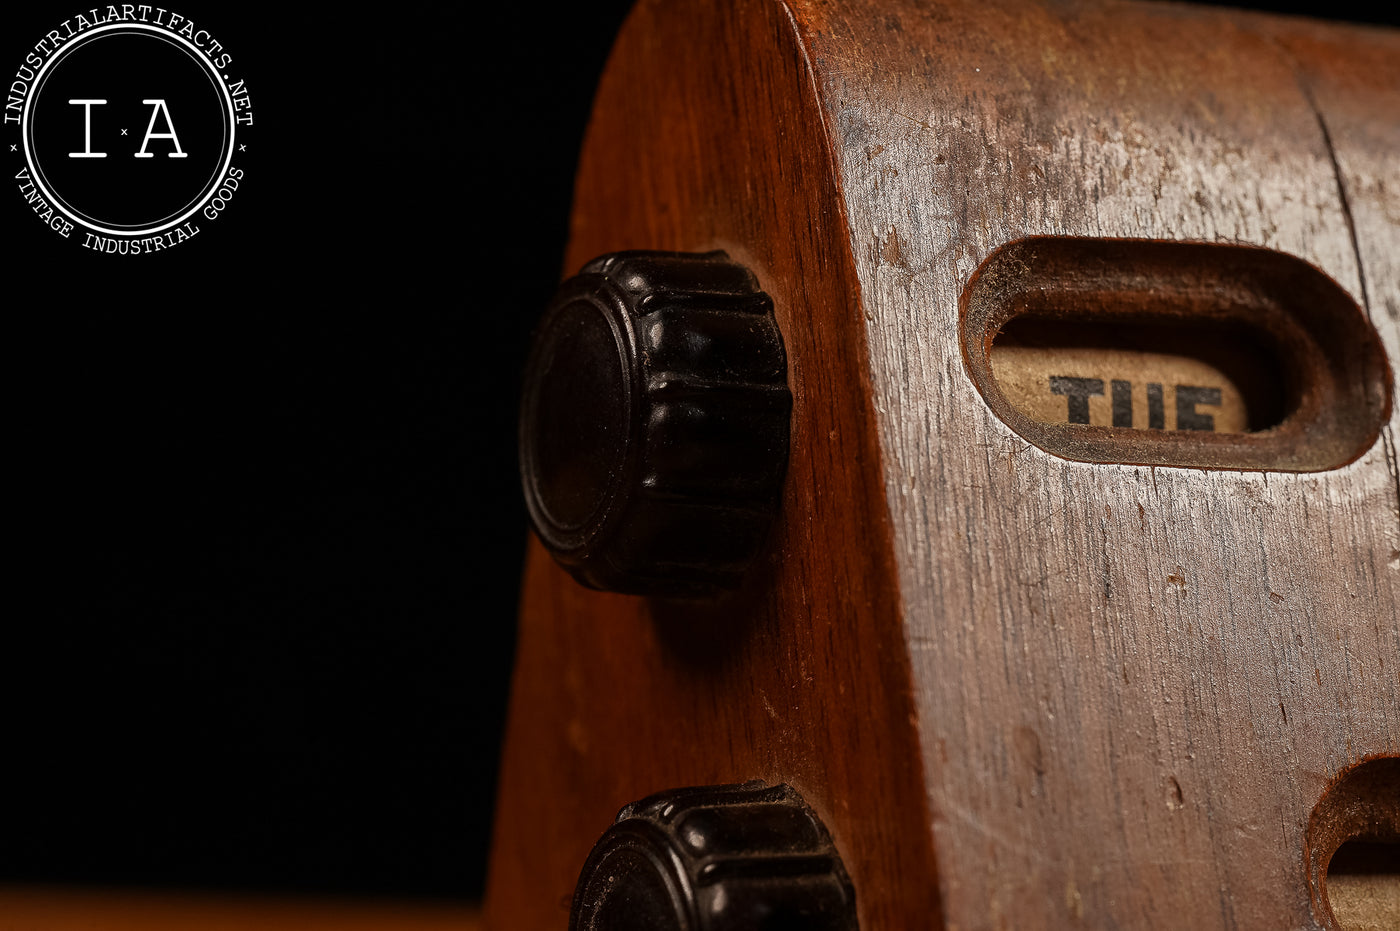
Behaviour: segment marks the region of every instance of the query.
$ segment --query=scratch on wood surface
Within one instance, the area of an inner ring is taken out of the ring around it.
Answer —
[[[1313,90],[1302,71],[1295,63],[1294,72],[1300,89],[1315,117],[1331,167],[1356,266],[1362,306],[1369,321],[1374,322],[1367,274],[1351,202],[1343,172],[1326,118],[1317,103]],[[1396,466],[1395,445],[1391,427],[1388,423],[1382,429],[1382,438],[1385,445],[1387,462],[1395,488],[1397,504],[1397,513],[1400,513],[1400,468]]]
[[[1382,439],[1387,467],[1395,486],[1396,494],[1396,516],[1400,519],[1400,464],[1397,460],[1397,452],[1392,430],[1388,426],[1382,430]]]
[[[991,841],[999,847],[1009,851],[1015,851],[1023,861],[1045,862],[1045,852],[1036,846],[1023,843],[1015,837],[999,829],[995,821],[1000,819],[985,819],[978,815],[977,811],[950,804],[945,798],[942,807],[938,809],[938,815],[949,816],[968,827],[981,836]]]
[[[1355,221],[1344,177],[1326,120],[1317,104],[1310,86],[1295,64],[1295,76],[1303,96],[1315,117],[1331,167],[1356,266],[1362,306],[1369,320],[1372,315],[1364,264],[1357,234]]]

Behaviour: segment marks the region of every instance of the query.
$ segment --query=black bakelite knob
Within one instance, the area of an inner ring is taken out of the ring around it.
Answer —
[[[524,493],[532,524],[546,547],[583,585],[611,591],[684,596],[737,587],[777,509],[787,459],[791,397],[786,384],[786,359],[770,301],[750,272],[720,252],[697,254],[633,251],[600,256],[562,284],[537,329],[526,370],[521,412],[520,456]]]
[[[680,789],[655,795],[621,809],[615,824],[598,840],[584,865],[573,900],[569,931],[854,931],[858,928],[852,887],[825,827],[791,786],[756,783]]]

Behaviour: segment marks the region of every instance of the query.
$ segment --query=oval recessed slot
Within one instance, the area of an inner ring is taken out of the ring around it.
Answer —
[[[1266,249],[1226,245],[1149,241],[1036,238],[1014,242],[995,251],[973,275],[962,300],[962,338],[969,373],[993,411],[1026,440],[1052,453],[1081,461],[1219,468],[1313,471],[1337,467],[1357,457],[1373,444],[1390,410],[1390,374],[1379,338],[1354,301],[1328,276],[1297,258]]]

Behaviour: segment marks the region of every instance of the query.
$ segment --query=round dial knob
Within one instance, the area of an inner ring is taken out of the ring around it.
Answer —
[[[569,931],[759,931],[763,929],[802,929],[806,931],[857,931],[853,889],[824,826],[791,786],[756,783],[683,789],[655,795],[625,807],[591,852],[580,875],[573,902]]]
[[[791,397],[786,384],[786,361],[771,302],[750,272],[720,252],[693,254],[637,251],[600,256],[561,286],[537,329],[526,369],[521,413],[520,458],[527,507],[536,532],[555,558],[583,584],[605,590],[662,595],[699,595],[737,586],[775,513],[787,462]]]

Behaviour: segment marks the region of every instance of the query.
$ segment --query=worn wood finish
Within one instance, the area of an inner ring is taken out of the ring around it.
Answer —
[[[1167,6],[883,3],[879,18],[866,9],[812,7],[802,15],[828,111],[847,129],[836,144],[868,327],[885,471],[939,861],[949,927],[1312,927],[1303,853],[1307,816],[1332,774],[1368,753],[1400,753],[1400,628],[1397,624],[1397,523],[1392,431],[1350,467],[1315,475],[1082,465],[1028,447],[988,411],[966,377],[957,349],[957,301],[970,274],[996,246],[1031,234],[1164,238],[1251,243],[1297,255],[1325,270],[1359,301],[1364,293],[1333,159],[1299,66],[1254,16]],[[1400,46],[1392,34],[1315,26],[1316,67],[1325,70],[1363,47],[1381,85],[1400,86]],[[1397,181],[1382,146],[1351,189]],[[1398,347],[1395,319],[1371,313],[1393,360]],[[1398,113],[1372,98],[1364,103],[1373,120]],[[1394,250],[1395,219],[1375,233]]]
[[[1309,814],[1332,778],[1358,759],[1400,755],[1400,494],[1393,406],[1380,440],[1348,466],[1311,474],[1071,463],[1027,444],[993,414],[968,377],[960,349],[958,302],[972,273],[999,245],[1031,235],[1217,240],[1277,249],[1317,265],[1365,308],[1393,365],[1400,354],[1400,41],[1394,33],[1160,4],[754,0],[723,5],[643,3],[627,25],[603,85],[580,174],[569,272],[595,254],[624,248],[729,249],[773,295],[788,348],[795,401],[791,475],[769,558],[742,594],[715,606],[685,607],[584,591],[532,549],[488,897],[488,920],[503,928],[562,928],[577,867],[617,806],[663,787],[756,778],[793,782],[830,826],[854,882],[863,928],[1319,928],[1305,850]]]

